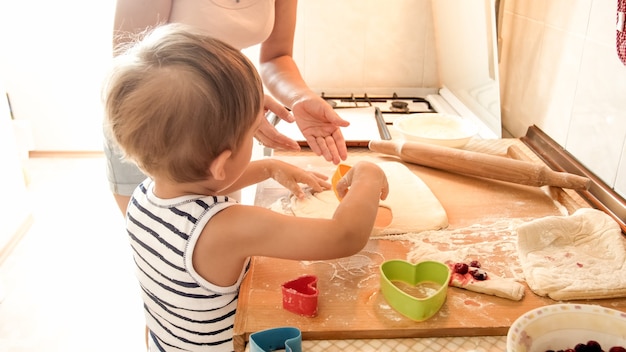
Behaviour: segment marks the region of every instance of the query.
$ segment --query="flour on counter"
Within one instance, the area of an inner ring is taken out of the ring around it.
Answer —
[[[562,203],[558,201],[558,194],[557,196],[556,192],[560,191],[554,187],[548,186],[543,186],[539,188],[547,195],[548,195],[561,214],[561,215],[565,216],[570,214],[568,210]]]
[[[524,219],[495,219],[489,220],[482,224],[475,224],[467,227],[455,229],[446,229],[435,231],[428,231],[383,237],[384,239],[409,241],[412,246],[407,255],[407,260],[414,263],[427,260],[463,262],[468,262],[472,260],[478,260],[486,270],[501,277],[518,278],[523,278],[523,273],[517,255],[517,237],[514,230],[516,226],[524,222]]]

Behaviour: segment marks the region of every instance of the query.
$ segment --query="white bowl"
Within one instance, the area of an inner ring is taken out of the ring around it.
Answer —
[[[417,113],[394,121],[393,125],[402,135],[405,140],[428,143],[457,148],[463,147],[477,132],[476,126],[466,119],[458,116],[438,113]]]
[[[549,350],[557,351],[575,347],[579,343],[586,343],[591,340],[597,341],[605,352],[612,347],[617,346],[626,347],[626,313],[597,305],[575,304],[554,304],[529,311],[518,318],[509,329],[507,336],[507,352],[545,352]]]

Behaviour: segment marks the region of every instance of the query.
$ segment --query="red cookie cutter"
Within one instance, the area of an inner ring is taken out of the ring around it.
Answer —
[[[317,277],[314,275],[305,275],[295,279],[281,284],[283,297],[283,308],[289,311],[303,316],[312,317],[316,316],[317,312],[319,290],[317,288]]]

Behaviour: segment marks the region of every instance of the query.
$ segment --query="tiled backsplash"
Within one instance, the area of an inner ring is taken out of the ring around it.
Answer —
[[[356,93],[388,88],[439,88],[432,15],[431,0],[393,0],[384,2],[373,0],[316,0],[314,1],[299,1],[298,6],[298,21],[295,41],[294,56],[305,79],[311,88],[317,91],[337,89],[344,93],[349,89],[353,89]]]
[[[621,195],[626,197],[626,68],[617,58],[615,44],[616,0],[505,0],[500,71],[503,127],[515,137],[524,135],[529,125],[536,125],[546,133]]]

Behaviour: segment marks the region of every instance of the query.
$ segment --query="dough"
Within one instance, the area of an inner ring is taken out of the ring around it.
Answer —
[[[522,299],[525,294],[525,288],[522,277],[523,273],[517,262],[517,237],[514,233],[514,228],[523,221],[515,218],[489,219],[484,223],[476,223],[467,227],[430,231],[414,234],[404,234],[395,237],[412,243],[412,248],[407,254],[407,260],[413,263],[428,260],[440,261],[450,266],[452,274],[449,285],[471,291],[517,301]],[[480,269],[487,273],[488,280],[476,280],[469,274],[464,274],[455,273],[454,267],[455,263],[465,263],[469,266],[472,261],[478,261],[481,265]]]
[[[524,295],[524,285],[510,278],[493,277],[493,274],[490,279],[482,281],[472,279],[472,280],[465,282],[458,282],[454,280],[450,281],[450,286],[461,288],[474,292],[491,295],[512,300],[518,301],[522,299]]]
[[[555,300],[600,299],[622,297],[626,297],[626,241],[617,223],[609,216],[601,211],[583,207],[570,216],[549,216],[517,226],[519,259],[527,282],[532,291],[541,296],[547,296]]]
[[[441,229],[448,226],[447,214],[438,200],[424,182],[403,164],[399,162],[382,162],[377,164],[382,168],[386,175],[390,189],[387,199],[380,202],[380,206],[391,209],[392,217],[390,224],[383,228],[374,227],[372,235],[385,235]],[[332,218],[335,210],[340,203],[332,190],[328,190],[314,194],[308,194],[304,201],[292,196],[290,200],[290,209],[294,215],[299,217]]]
[[[492,273],[487,272],[488,279],[484,280],[476,280],[469,274],[462,275],[453,271],[454,262],[449,262],[447,263],[450,268],[452,273],[449,285],[455,287],[465,289],[471,291],[500,297],[512,300],[518,301],[522,299],[524,295],[524,285],[518,282],[514,279],[498,277]]]

